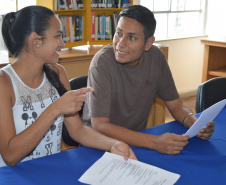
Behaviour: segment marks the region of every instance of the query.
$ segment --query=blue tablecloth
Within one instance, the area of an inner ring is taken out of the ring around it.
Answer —
[[[176,185],[226,185],[226,108],[224,108],[216,118],[215,120],[215,131],[210,140],[206,141],[195,137],[190,139],[189,143],[179,155],[168,155],[162,154],[150,149],[132,147],[138,159],[141,161],[161,168],[182,175],[176,183]],[[71,185],[82,184],[78,180],[83,173],[97,160],[103,155],[104,151],[85,147],[81,147],[53,155],[17,164],[15,167],[0,167],[0,184],[9,185],[33,185],[31,184],[40,185]],[[187,129],[175,120],[174,122],[166,123],[143,131],[141,132],[158,135],[167,132],[181,134],[185,133]]]

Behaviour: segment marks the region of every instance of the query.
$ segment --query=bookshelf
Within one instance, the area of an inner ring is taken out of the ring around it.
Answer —
[[[202,38],[201,43],[205,45],[204,52],[203,67],[202,82],[204,82],[212,78],[217,77],[226,77],[226,54],[225,56],[226,48],[226,41],[222,39],[222,40],[203,39]]]
[[[95,12],[95,16],[101,16],[105,13],[105,16],[109,16],[113,14],[115,12],[119,13],[124,8],[92,8],[91,5],[92,0],[83,0],[83,8],[81,9],[58,10],[54,10],[54,0],[36,0],[36,4],[38,5],[47,7],[54,11],[57,15],[62,16],[70,16],[72,15],[83,16],[83,37],[82,41],[77,41],[66,43],[65,44],[65,48],[70,48],[83,45],[103,45],[112,44],[112,40],[92,40],[91,36],[92,22],[92,12]],[[133,0],[130,1],[131,5],[133,5]]]

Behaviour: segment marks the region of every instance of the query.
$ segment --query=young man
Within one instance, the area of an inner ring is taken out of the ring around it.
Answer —
[[[88,86],[93,87],[95,91],[87,96],[83,114],[83,120],[85,124],[91,124],[92,127],[103,134],[123,141],[133,146],[142,147],[153,149],[166,154],[179,154],[188,143],[188,136],[165,133],[158,136],[136,132],[146,128],[147,119],[155,96],[162,99],[175,119],[189,127],[197,120],[197,116],[193,115],[191,109],[184,104],[179,97],[168,65],[164,55],[159,48],[153,45],[155,39],[154,34],[156,23],[153,13],[143,6],[138,5],[132,6],[120,12],[118,25],[113,40],[113,45],[106,46],[95,55],[90,66],[88,80]],[[201,129],[197,136],[202,139],[209,139],[214,131],[214,122],[207,123],[208,127],[205,129]]]

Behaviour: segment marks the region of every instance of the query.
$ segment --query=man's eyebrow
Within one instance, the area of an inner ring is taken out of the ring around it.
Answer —
[[[130,35],[137,35],[139,34],[132,32],[127,33]],[[117,30],[122,31],[124,31],[118,27],[117,26]]]
[[[131,35],[139,35],[136,33],[131,33],[133,32],[127,34]]]
[[[121,30],[118,26],[116,29],[120,31],[122,31],[122,28]]]

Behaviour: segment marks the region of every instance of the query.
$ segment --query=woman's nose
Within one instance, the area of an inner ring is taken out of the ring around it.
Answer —
[[[65,44],[62,38],[60,38],[59,41],[59,46],[62,48],[66,47],[65,46]]]

